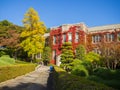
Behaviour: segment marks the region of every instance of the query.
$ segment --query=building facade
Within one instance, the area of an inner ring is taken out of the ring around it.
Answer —
[[[92,51],[96,52],[94,53],[99,53],[100,55],[100,51],[98,46],[103,43],[107,43],[108,45],[116,42],[120,44],[120,24],[116,24],[103,26],[93,27],[89,28],[83,23],[79,23],[75,24],[67,24],[56,27],[54,27],[50,28],[50,32],[49,35],[47,34],[47,38],[49,36],[50,42],[49,43],[51,44],[52,52],[52,58],[51,63],[55,64],[59,66],[60,65],[60,61],[61,49],[63,43],[66,42],[71,42],[72,44],[74,53],[75,53],[76,47],[80,44],[84,45],[87,51],[87,52]]]

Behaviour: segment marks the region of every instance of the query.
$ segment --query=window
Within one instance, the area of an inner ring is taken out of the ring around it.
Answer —
[[[72,42],[72,33],[69,33],[68,36],[68,41],[71,42]]]
[[[66,34],[63,34],[63,42],[66,42]]]
[[[58,44],[60,44],[61,38],[59,34],[58,39]]]
[[[101,54],[101,52],[98,48],[94,48],[93,52],[98,53],[96,54]]]
[[[53,50],[53,56],[52,54],[53,58],[52,56],[53,60],[56,60],[56,50]]]
[[[53,44],[56,44],[56,36],[53,36]]]
[[[117,35],[118,41],[120,41],[120,31]]]
[[[37,53],[39,54],[36,54],[36,59],[41,59],[41,53]]]
[[[114,41],[114,34],[107,33],[105,36],[106,40],[106,42],[110,42]]]
[[[79,42],[79,33],[77,31],[75,37],[75,42]]]
[[[96,35],[92,36],[92,41],[93,43],[97,43],[101,41],[101,36],[99,35]]]

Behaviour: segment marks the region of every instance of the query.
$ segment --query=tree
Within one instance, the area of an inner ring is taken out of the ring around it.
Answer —
[[[46,64],[47,65],[51,59],[52,53],[51,52],[51,48],[49,47],[45,47],[43,51],[42,57],[44,64]]]
[[[75,57],[80,60],[84,60],[85,58],[85,53],[86,51],[84,46],[82,45],[78,45],[77,49],[76,47],[76,52]]]
[[[14,25],[12,23],[6,20],[4,20],[0,22],[0,26],[7,26]]]
[[[100,42],[99,47],[99,48],[101,52],[101,54],[102,66],[104,66],[108,68],[109,69],[116,69],[116,68],[120,62],[120,47],[119,43],[116,42],[112,43],[108,43],[110,44],[106,43],[102,43],[102,46]]]
[[[71,71],[71,67],[73,66],[71,66],[74,59],[73,60],[74,57],[72,48],[72,44],[69,42],[65,42],[64,44],[63,42],[62,48],[61,61],[61,67],[63,67],[66,71],[70,72],[68,71]]]
[[[120,62],[120,44],[118,43],[113,43],[115,44],[111,44],[109,48],[109,58],[110,68],[112,69],[116,69],[117,66]]]
[[[26,54],[22,54],[18,52],[21,52],[21,49],[23,51],[20,46],[20,34],[23,30],[24,28],[20,26],[18,26],[6,20],[2,20],[4,21],[0,21],[0,46],[4,48],[4,49],[1,50],[0,48],[0,52],[1,52],[10,56],[10,57],[14,57],[12,58],[17,59],[17,57],[21,58],[21,54],[22,56]]]
[[[19,35],[15,30],[9,30],[5,33],[7,33],[7,36],[3,38],[4,37],[0,37],[3,39],[0,40],[1,42],[1,46],[5,46],[8,50],[6,51],[11,51],[9,53],[9,55],[15,58],[16,60],[17,56],[17,50],[19,50],[20,49],[19,42],[20,44]],[[9,52],[7,52],[7,53],[8,53]]]
[[[86,54],[85,60],[91,63],[92,67],[93,68],[97,68],[99,64],[100,59],[100,55],[93,52],[90,52]]]
[[[25,28],[23,32],[21,34],[21,41],[22,39],[21,45],[23,48],[28,54],[28,56],[32,56],[32,59],[36,58],[34,56],[35,54],[43,52],[44,45],[45,41],[44,34],[46,30],[46,28],[43,22],[41,22],[37,12],[32,8],[30,8],[27,12],[24,17],[23,22]]]

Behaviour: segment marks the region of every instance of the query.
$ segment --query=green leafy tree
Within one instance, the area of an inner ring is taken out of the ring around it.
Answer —
[[[51,48],[49,47],[45,47],[43,51],[42,57],[44,64],[46,64],[47,65],[51,59],[52,53],[51,52]]]
[[[12,23],[6,20],[4,20],[0,22],[0,26],[9,26],[14,25]]]
[[[86,54],[86,61],[91,63],[93,68],[97,68],[99,64],[100,60],[100,55],[93,52],[90,52]]]
[[[85,55],[86,51],[84,46],[83,45],[79,45],[76,49],[76,52],[75,57],[80,60],[84,60],[85,59]]]
[[[25,15],[24,20],[23,18],[23,23],[25,28],[23,32],[21,34],[21,41],[22,39],[21,45],[23,48],[28,54],[28,56],[32,56],[32,59],[34,59],[35,54],[43,52],[43,50],[45,42],[44,34],[46,30],[46,28],[43,22],[41,22],[37,12],[32,8],[30,8]]]
[[[70,42],[66,42],[62,45],[62,49],[61,60],[61,67],[63,67],[66,71],[70,72],[68,71],[71,71],[72,65],[72,63],[74,59],[73,60],[74,57],[72,48],[72,44]]]
[[[17,59],[18,55],[18,51],[20,51],[20,33],[23,29],[24,28],[13,24],[10,22],[6,20],[2,20],[4,21],[0,21],[0,46],[2,47],[6,47],[2,50],[1,51],[1,52],[5,52],[5,54],[9,55],[9,56],[14,58]]]

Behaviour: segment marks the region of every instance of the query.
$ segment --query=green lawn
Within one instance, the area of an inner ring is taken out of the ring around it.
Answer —
[[[9,57],[8,55],[3,55],[5,56],[1,56],[0,59],[0,66],[6,66],[15,64],[15,60],[14,59]]]
[[[13,58],[11,58],[7,55],[3,55],[5,56],[0,57],[0,66],[7,66],[19,64],[28,64],[28,62],[20,61],[21,60],[16,60]]]

